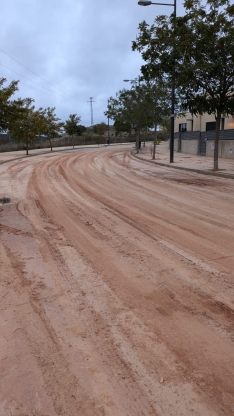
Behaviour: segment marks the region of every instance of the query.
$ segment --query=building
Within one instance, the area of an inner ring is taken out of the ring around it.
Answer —
[[[187,112],[185,116],[175,118],[175,141],[174,150],[180,152],[184,153],[205,155],[209,156],[213,156],[214,152],[214,144],[216,123],[214,115],[209,115],[207,114],[195,116]],[[234,158],[234,116],[221,117],[220,129],[219,157],[230,158]]]

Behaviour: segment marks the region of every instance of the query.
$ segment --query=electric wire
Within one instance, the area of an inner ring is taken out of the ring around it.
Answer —
[[[41,93],[53,96],[54,97],[61,97],[65,100],[69,100],[71,98],[65,97],[65,98],[52,92],[48,92],[44,91],[38,89],[33,86],[31,86],[27,84],[26,84],[20,80],[20,84],[27,86],[27,87],[32,88]],[[3,74],[1,75],[5,78],[9,78],[13,80],[15,80],[15,79],[7,75]]]
[[[15,73],[20,76],[24,78],[33,83],[41,88],[43,88],[47,90],[47,92],[48,90],[51,96],[52,94],[58,97],[64,98],[62,95],[58,95],[57,93],[53,93],[52,91],[47,88],[40,85],[33,81],[21,74],[13,70],[5,65],[1,63],[0,64],[0,65]],[[45,93],[46,93],[45,91],[37,90],[38,91]],[[67,96],[68,97],[64,97],[67,99],[72,97]],[[32,88],[34,87],[30,86],[28,87]],[[21,80],[19,81],[23,84],[21,81]],[[23,85],[28,85],[26,84],[25,84]],[[76,99],[74,98],[73,98],[71,99]]]
[[[0,51],[6,55],[19,64],[35,75],[41,79],[45,82],[57,89],[59,91],[60,91],[65,94],[72,98],[77,100],[78,101],[80,100],[75,97],[72,97],[68,95],[68,94],[51,83],[43,78],[39,75],[37,74],[26,66],[21,63],[10,55],[4,51],[0,48]],[[42,88],[44,88],[43,86]]]

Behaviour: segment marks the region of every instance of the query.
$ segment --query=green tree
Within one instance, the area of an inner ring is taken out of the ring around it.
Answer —
[[[60,122],[60,119],[56,116],[55,111],[55,107],[49,107],[43,111],[43,123],[44,127],[43,132],[47,137],[50,143],[51,152],[53,150],[52,147],[52,139],[55,138],[59,137],[62,131],[61,130],[64,125],[64,123]]]
[[[75,133],[79,136],[80,136],[86,131],[86,127],[82,125],[78,125],[77,128],[77,132]]]
[[[147,81],[145,85],[145,95],[146,107],[149,117],[153,119],[154,131],[154,143],[153,150],[152,159],[155,159],[157,138],[157,127],[163,123],[165,117],[169,117],[170,113],[170,103],[171,97],[168,86],[167,82],[163,81],[159,79],[154,81]]]
[[[116,136],[118,136],[120,132],[125,132],[129,134],[131,133],[131,128],[132,130],[131,124],[127,122],[120,118],[118,118],[114,121],[114,125]]]
[[[28,156],[29,143],[37,139],[43,132],[44,127],[42,113],[42,108],[36,111],[34,105],[32,105],[33,100],[29,98],[24,100],[23,104],[20,102],[18,102],[18,107],[15,103],[15,110],[17,113],[17,117],[13,120],[10,121],[9,127],[9,131],[12,135],[15,140],[22,142],[26,144],[26,153]]]
[[[132,127],[137,134],[137,141],[136,145],[137,149],[137,152],[139,152],[139,148],[140,134],[141,129],[149,125],[149,121],[144,103],[144,99],[142,93],[142,87],[136,86],[129,90],[124,89],[119,91],[116,95],[116,97],[110,97],[108,104],[107,110],[104,114],[114,121],[115,125],[119,126],[122,132],[125,125],[128,132]],[[152,126],[152,119],[151,124]]]
[[[170,118],[164,117],[161,122],[160,125],[162,134],[167,135],[165,136],[169,137],[170,131]]]
[[[80,130],[79,124],[81,120],[81,117],[80,117],[75,114],[71,114],[70,116],[69,114],[69,119],[65,121],[64,128],[67,134],[71,135],[72,137],[73,147],[74,149],[74,135],[79,134]]]
[[[111,97],[109,100],[108,108],[105,114],[114,120],[115,125],[119,131],[125,131],[130,132],[132,127],[137,135],[136,148],[139,153],[140,131],[149,128],[155,127],[154,142],[154,150],[153,157],[155,157],[156,135],[157,125],[159,125],[162,118],[169,114],[169,97],[167,84],[160,81],[156,82],[148,81],[137,85],[136,84],[129,90],[122,90],[117,93],[115,98]]]
[[[11,98],[18,89],[18,82],[20,81],[12,81],[8,86],[4,86],[4,85],[7,80],[4,78],[0,78],[0,131],[3,130],[8,130],[11,122],[17,115],[18,110],[20,103],[23,104],[22,100],[18,100],[12,101],[10,100]]]
[[[221,115],[234,115],[234,42],[234,5],[228,0],[207,0],[205,6],[201,0],[185,0],[184,5],[186,12],[185,16],[175,18],[173,14],[169,17],[165,16],[156,17],[155,24],[150,26],[144,21],[139,26],[139,35],[133,43],[133,50],[138,50],[147,64],[142,66],[141,71],[145,77],[151,79],[157,77],[167,76],[169,80],[175,75],[176,86],[181,110],[185,111],[189,110],[192,114],[214,114],[216,121],[216,127],[214,157],[214,170],[218,170],[218,158],[219,136]]]
[[[107,126],[105,122],[100,122],[102,123],[99,123],[93,126],[93,129],[94,133],[98,134],[100,138],[101,141],[101,137],[104,136],[104,135],[107,130]]]

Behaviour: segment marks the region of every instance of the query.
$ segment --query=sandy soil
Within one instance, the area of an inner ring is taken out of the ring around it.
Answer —
[[[230,416],[234,414],[234,196],[234,181],[158,167],[131,157],[129,146],[85,152],[45,155],[7,163],[0,166],[1,195],[10,198],[10,203],[0,206],[0,416],[149,416]]]

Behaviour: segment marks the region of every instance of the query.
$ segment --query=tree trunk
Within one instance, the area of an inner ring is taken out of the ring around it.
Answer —
[[[215,141],[214,146],[214,169],[215,171],[218,170],[218,160],[219,146],[219,142],[220,128],[221,112],[219,111],[217,112],[216,123]]]
[[[74,135],[72,133],[72,138],[73,148],[74,150]]]
[[[26,146],[26,155],[28,155],[28,153],[29,143],[27,139]]]
[[[52,143],[50,137],[49,139],[50,144],[51,152],[52,150]]]
[[[139,153],[139,149],[140,139],[140,129],[138,129],[136,143],[136,153]]]
[[[153,152],[152,159],[155,160],[156,147],[157,139],[157,135],[156,130],[157,132],[157,126],[155,122],[154,129],[154,139]]]

